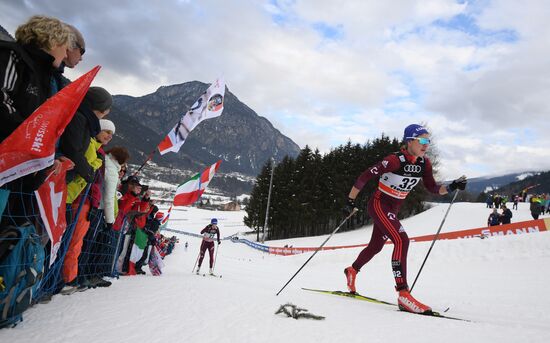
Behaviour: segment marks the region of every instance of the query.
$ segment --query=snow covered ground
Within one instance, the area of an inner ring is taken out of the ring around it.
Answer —
[[[344,268],[352,263],[360,249],[346,249],[320,252],[279,296],[274,295],[307,259],[311,254],[288,256],[270,256],[240,244],[223,241],[219,250],[216,272],[223,275],[221,279],[190,274],[197,257],[200,239],[182,235],[173,255],[166,257],[164,275],[159,277],[145,276],[123,277],[108,288],[91,290],[67,296],[58,295],[48,304],[38,305],[25,312],[24,321],[15,328],[0,330],[0,342],[119,342],[317,342],[550,342],[550,301],[548,296],[550,253],[550,232],[513,236],[441,241],[437,242],[413,292],[418,299],[437,309],[451,308],[447,314],[472,320],[464,322],[414,315],[397,311],[394,307],[368,303],[346,298],[303,291],[301,287],[345,290]],[[388,245],[362,270],[357,279],[358,292],[393,302],[396,298],[390,264],[392,246]],[[245,212],[214,212],[191,208],[173,211],[169,228],[198,233],[214,217],[218,218],[223,236],[249,230],[241,223]],[[483,226],[490,211],[482,204],[456,203],[452,208],[443,231],[459,230]],[[436,232],[448,204],[442,204],[403,222],[410,237]],[[289,302],[305,308],[314,314],[325,316],[323,321],[304,319],[297,320],[274,314],[281,305]],[[337,235],[326,245],[338,245],[364,243],[369,241],[371,226]],[[431,243],[411,243],[409,250],[409,283],[413,280]],[[266,242],[270,245],[318,246],[327,236]],[[527,204],[520,204],[520,210],[514,212],[513,221],[531,220]],[[190,244],[188,249],[183,248],[186,241]]]

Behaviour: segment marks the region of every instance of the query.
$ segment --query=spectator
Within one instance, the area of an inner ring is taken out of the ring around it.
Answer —
[[[127,149],[118,146],[106,151],[105,166],[105,174],[103,187],[102,206],[101,206],[104,210],[105,220],[106,224],[110,229],[114,223],[118,210],[118,205],[115,210],[116,198],[116,191],[118,187],[121,174],[121,172],[125,172],[126,164],[130,157]]]
[[[136,202],[132,208],[132,212],[134,212],[134,215],[130,222],[131,222],[131,228],[128,232],[131,234],[131,238],[129,246],[133,247],[136,231],[140,230],[143,234],[147,221],[147,217],[153,208],[152,203],[150,199],[151,191],[145,188],[146,189],[142,189],[143,194],[141,195],[141,199],[137,202]],[[125,258],[124,266],[128,265],[128,275],[136,275],[137,273],[136,266],[135,262],[138,262],[141,257],[141,255],[138,259],[138,261],[130,262],[131,252],[130,250]],[[140,274],[144,274],[144,273],[140,268]]]
[[[94,170],[85,157],[85,152],[90,144],[91,138],[96,136],[101,130],[99,120],[109,114],[112,103],[112,96],[104,89],[100,87],[90,87],[79,108],[65,130],[60,139],[60,152],[75,163],[74,173],[68,173],[67,179],[68,183],[78,175],[84,179],[86,183],[93,183]]]
[[[0,127],[0,143],[8,136],[45,101],[52,94],[51,81],[55,68],[59,67],[65,57],[69,42],[70,32],[67,26],[57,19],[44,16],[33,16],[24,24],[18,27],[15,34],[16,42],[0,41],[0,76],[2,99],[0,106],[0,116],[2,123]]]
[[[494,208],[496,209],[500,208],[500,205],[502,201],[502,197],[498,194],[497,193],[494,197]]]
[[[121,248],[117,263],[117,272],[123,272],[124,261],[130,244],[131,234],[127,234],[128,221],[126,217],[134,206],[139,200],[139,196],[141,192],[142,188],[138,178],[134,176],[130,176],[126,181],[127,191],[118,202],[118,208],[119,210],[113,226],[114,231],[120,231],[118,235],[124,235],[124,239],[120,239]]]
[[[532,196],[529,201],[530,201],[530,209],[532,217],[536,220],[538,219],[540,214],[541,214],[541,200],[540,198],[536,196]]]
[[[142,256],[139,261],[136,262],[135,267],[137,274],[146,274],[142,269],[142,265],[147,264],[147,259],[149,255],[151,245],[154,246],[155,242],[155,235],[158,231],[160,226],[161,221],[163,217],[163,213],[158,211],[158,207],[153,204],[152,208],[147,217],[147,222],[144,230],[148,237],[148,240]]]
[[[83,56],[85,52],[85,42],[83,37],[79,30],[72,25],[66,24],[70,32],[70,36],[69,45],[66,52],[67,56],[63,61],[59,67],[55,69],[54,76],[54,81],[53,87],[57,88],[56,92],[60,90],[70,83],[71,81],[63,75],[66,67],[73,69],[81,61]]]
[[[486,208],[492,208],[493,204],[493,196],[490,194],[487,195],[486,204]]]
[[[488,226],[495,226],[500,224],[500,216],[497,211],[497,208],[494,208],[491,214],[489,215],[487,223]]]
[[[102,194],[105,172],[105,153],[101,147],[110,142],[115,131],[115,126],[111,121],[104,119],[100,119],[100,133],[91,141],[86,154],[89,163],[97,170],[94,181],[85,200],[84,209],[89,208],[86,218],[81,215],[78,219],[78,225],[82,226],[75,229],[86,233],[83,239],[83,243],[79,259],[78,280],[79,288],[86,288],[92,286],[100,286],[105,287],[110,286],[110,282],[105,281],[99,278],[99,274],[105,270],[104,266],[109,263],[105,261],[105,256],[108,256],[109,251],[106,251],[110,243],[110,238],[109,234],[103,231],[105,225],[103,213],[103,209],[101,205]],[[77,178],[71,182],[69,186],[73,186],[76,180],[80,180],[81,184],[76,186],[82,189],[86,186],[85,182],[79,175]],[[102,270],[97,270],[101,264]],[[99,165],[98,169],[95,167]]]
[[[513,216],[511,210],[506,207],[506,205],[502,205],[502,214],[500,215],[500,219],[502,224],[509,224],[511,223],[511,219]]]
[[[67,26],[57,19],[44,16],[33,16],[24,24],[18,27],[15,34],[16,42],[0,41],[0,123],[0,143],[4,141],[9,135],[43,103],[53,94],[50,82],[55,69],[60,65],[66,54],[70,33]],[[2,227],[8,224],[20,225],[29,220],[27,210],[33,206],[34,197],[33,192],[43,183],[47,173],[43,170],[18,179],[7,184],[2,188],[15,192],[10,195],[6,211],[7,216],[3,216]]]
[[[520,199],[520,196],[519,195],[515,195],[513,198],[513,209],[517,210],[518,208],[518,203]]]
[[[79,283],[76,278],[78,274],[78,262],[85,236],[90,226],[90,221],[93,217],[99,203],[99,199],[93,199],[92,192],[83,201],[79,217],[75,215],[81,201],[77,198],[88,183],[93,183],[95,171],[103,165],[103,160],[97,152],[101,145],[109,142],[113,138],[114,124],[110,121],[100,122],[99,118],[103,117],[109,113],[112,100],[111,95],[101,87],[90,87],[77,113],[80,114],[69,132],[62,141],[65,151],[72,153],[77,151],[69,147],[70,137],[75,137],[76,142],[80,136],[87,137],[92,134],[97,120],[99,129],[94,138],[88,138],[88,145],[83,155],[75,154],[75,166],[79,175],[67,184],[67,204],[71,205],[72,215],[67,216],[76,222],[63,264],[63,278],[65,285],[61,291],[62,294],[71,294],[77,290]],[[80,126],[84,127],[85,132],[74,132]],[[91,202],[95,202],[93,207]]]

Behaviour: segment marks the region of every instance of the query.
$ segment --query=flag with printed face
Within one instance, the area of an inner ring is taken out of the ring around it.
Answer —
[[[178,152],[181,146],[183,145],[189,134],[201,121],[220,116],[223,110],[225,87],[225,83],[223,79],[219,78],[210,86],[182,117],[179,122],[168,134],[158,146],[160,154],[163,155],[168,152]]]
[[[201,173],[199,173],[194,176],[188,181],[182,184],[177,188],[176,193],[173,204],[175,206],[183,206],[190,205],[197,201],[206,189],[210,181],[211,181],[221,162],[221,159],[214,164],[206,169]]]
[[[50,239],[51,248],[50,259],[50,267],[56,259],[59,248],[61,244],[61,238],[67,226],[66,219],[66,208],[67,186],[65,178],[67,170],[74,166],[73,162],[69,160],[64,160],[61,164],[61,171],[56,175],[51,172],[44,182],[35,193],[42,221]]]
[[[56,142],[75,113],[100,67],[96,67],[65,87],[40,106],[0,144],[0,186],[24,176],[41,170],[51,166],[54,162],[55,148]]]

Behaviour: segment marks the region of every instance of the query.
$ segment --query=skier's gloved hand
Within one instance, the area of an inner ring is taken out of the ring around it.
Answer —
[[[355,203],[355,199],[348,198],[347,202],[343,209],[344,214],[347,216],[348,216],[353,212],[356,207]]]
[[[465,190],[467,184],[467,180],[465,176],[463,176],[455,180],[450,184],[447,186],[447,190],[449,194],[457,189],[461,190]]]
[[[221,240],[218,240],[218,245],[221,244]]]

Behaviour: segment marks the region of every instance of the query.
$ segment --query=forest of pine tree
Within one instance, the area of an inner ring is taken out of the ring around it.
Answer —
[[[323,156],[318,150],[312,151],[307,145],[295,159],[286,157],[275,166],[266,238],[268,240],[320,235],[332,232],[343,219],[343,208],[347,200],[348,194],[356,179],[364,170],[382,159],[390,153],[399,151],[399,141],[383,135],[381,137],[362,145],[349,142],[332,150]],[[263,166],[261,173],[257,177],[246,211],[244,223],[258,233],[262,231],[265,221],[266,210],[271,172],[271,160]],[[369,220],[366,208],[368,197],[372,195],[377,186],[376,182],[369,182],[356,199],[356,204],[359,210],[340,231],[348,231],[367,224]],[[427,192],[423,186],[415,188],[409,195],[401,208],[399,217],[404,218],[423,211]]]

